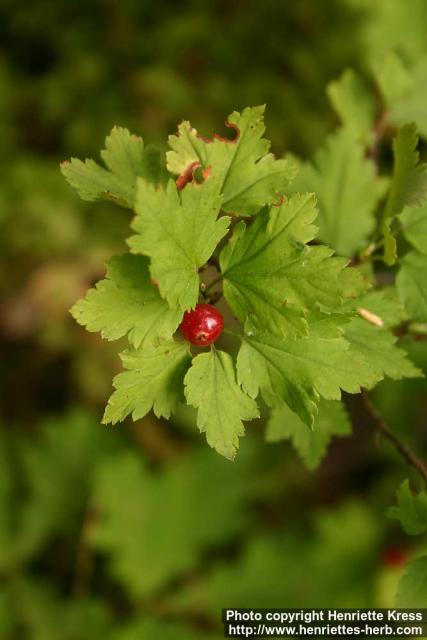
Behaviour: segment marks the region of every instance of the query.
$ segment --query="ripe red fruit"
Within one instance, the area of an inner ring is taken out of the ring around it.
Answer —
[[[222,332],[224,324],[222,314],[213,306],[209,304],[197,304],[194,310],[186,312],[180,326],[180,330],[183,336],[191,343],[198,346],[206,346],[216,341]]]
[[[409,551],[405,548],[398,546],[388,546],[383,552],[382,557],[383,565],[389,568],[400,568],[404,566],[408,560],[409,556]]]

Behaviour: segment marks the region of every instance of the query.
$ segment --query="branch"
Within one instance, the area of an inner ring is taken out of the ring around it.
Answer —
[[[213,255],[208,259],[207,264],[207,265],[212,266],[216,268],[218,272],[220,271],[220,267],[218,258],[214,255]]]
[[[401,442],[397,436],[393,433],[376,408],[373,404],[368,394],[364,391],[362,391],[361,395],[364,406],[371,417],[374,425],[378,432],[387,438],[393,445],[399,453],[410,465],[416,469],[426,483],[427,483],[427,467],[405,443]]]
[[[223,294],[221,290],[212,291],[213,288],[220,282],[222,278],[221,273],[217,278],[208,285],[206,285],[203,281],[200,285],[200,294],[203,299],[203,301],[213,305],[217,303],[221,298]]]
[[[388,114],[386,110],[383,110],[380,114],[374,126],[373,131],[373,140],[371,146],[368,148],[367,155],[374,163],[376,165],[378,165],[378,161],[379,149],[381,142],[387,130],[388,124]]]
[[[205,289],[205,293],[208,294],[216,285],[222,281],[223,275],[220,273],[216,278],[207,285]]]
[[[223,294],[222,295],[222,291],[216,291],[211,294],[208,294],[206,300],[207,298],[208,303],[214,305],[220,300]]]
[[[400,338],[407,336],[411,337],[414,341],[422,341],[427,339],[427,323],[419,323],[408,321],[393,330],[394,335]]]

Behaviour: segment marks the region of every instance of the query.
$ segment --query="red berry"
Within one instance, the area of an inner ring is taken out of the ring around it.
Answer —
[[[383,551],[382,558],[383,563],[386,567],[391,568],[399,568],[404,566],[408,560],[409,554],[408,549],[398,546],[389,546]]]
[[[216,341],[222,332],[224,324],[222,314],[213,306],[209,304],[197,304],[194,310],[186,312],[180,326],[180,330],[183,336],[192,344],[200,346],[206,346]]]

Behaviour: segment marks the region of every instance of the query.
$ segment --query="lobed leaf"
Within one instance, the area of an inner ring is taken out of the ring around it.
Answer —
[[[351,314],[356,312],[363,317],[363,309],[371,313],[375,314],[380,321],[381,326],[387,329],[398,326],[407,319],[407,315],[402,304],[399,299],[396,288],[392,286],[379,289],[370,290],[361,297],[346,301],[343,305],[342,310],[347,313]]]
[[[311,470],[315,469],[325,455],[331,438],[336,435],[343,436],[351,434],[351,424],[347,413],[342,403],[320,399],[318,412],[311,430],[285,403],[273,408],[267,424],[266,440],[270,442],[278,442],[286,439],[290,439],[307,468]]]
[[[71,312],[75,319],[89,331],[100,331],[102,336],[108,340],[115,340],[127,335],[131,344],[136,347],[157,343],[162,340],[170,339],[177,328],[182,318],[182,312],[178,309],[170,309],[166,301],[161,298],[158,289],[150,280],[149,263],[147,257],[128,254],[111,258],[107,266],[106,278],[98,283],[94,289],[89,290],[85,297],[74,305]]]
[[[217,219],[222,202],[218,180],[209,177],[201,184],[189,184],[180,192],[173,181],[169,181],[166,188],[157,189],[142,179],[138,182],[136,209],[137,214],[131,226],[138,234],[130,238],[129,245],[134,252],[145,254],[150,257],[150,269],[151,275],[158,285],[161,294],[172,308],[179,306],[183,311],[193,308],[197,303],[199,292],[199,280],[198,269],[205,264],[211,256],[222,237],[227,233],[230,218],[226,216]]]
[[[339,116],[346,130],[357,140],[365,144],[369,144],[372,140],[376,109],[374,97],[364,81],[358,74],[351,69],[347,69],[339,79],[329,84],[327,88],[327,94],[332,104]]]
[[[427,58],[424,56],[415,62],[410,71],[410,79],[407,90],[391,105],[389,118],[392,123],[396,125],[401,125],[410,122],[416,122],[420,135],[425,139],[427,136],[427,120],[425,108],[427,97],[426,85],[427,81]]]
[[[317,195],[319,207],[319,215],[318,219],[320,239],[341,255],[350,256],[365,247],[369,236],[375,226],[375,210],[386,189],[387,183],[385,179],[377,176],[374,163],[366,157],[363,145],[354,140],[354,136],[347,129],[341,129],[328,139],[325,146],[316,153],[313,164],[305,164],[301,167],[299,175],[292,186],[294,191],[313,191]]]
[[[419,207],[427,200],[427,163],[419,163],[419,154],[416,150],[418,143],[418,138],[415,124],[402,126],[393,142],[394,168],[389,193],[383,214],[381,226],[385,243],[384,258],[386,264],[391,265],[395,263],[397,256],[397,244],[392,229],[393,219],[402,212],[405,206]]]
[[[388,511],[388,517],[399,521],[404,531],[409,535],[420,535],[427,531],[427,493],[422,491],[416,495],[411,492],[408,480],[404,480],[397,493],[397,497],[398,505],[391,507]]]
[[[286,337],[294,337],[307,333],[306,311],[317,308],[332,309],[340,305],[345,297],[358,295],[365,287],[359,272],[352,269],[345,269],[346,259],[331,256],[333,251],[323,246],[306,247],[304,243],[312,240],[316,233],[316,228],[312,223],[316,216],[315,198],[313,194],[296,194],[279,206],[263,210],[257,217],[253,224],[247,227],[243,221],[236,226],[231,240],[221,252],[220,263],[224,281],[224,294],[234,313],[243,323],[249,315],[261,331]]]
[[[405,207],[399,217],[402,227],[403,232],[406,238],[419,253],[427,254],[427,204],[425,204],[419,208],[409,207]]]
[[[114,127],[105,142],[105,148],[101,153],[101,157],[107,168],[101,166],[91,159],[81,160],[74,158],[61,164],[61,171],[69,184],[76,190],[82,199],[91,201],[101,199],[111,200],[117,204],[130,209],[134,208],[136,180],[140,176],[157,184],[163,181],[164,175],[161,165],[159,152],[150,146],[145,147],[142,138],[131,134],[128,130],[120,127]]]
[[[387,376],[395,380],[406,378],[423,377],[423,373],[409,360],[405,351],[396,345],[397,337],[384,327],[377,326],[360,317],[354,317],[344,328],[344,335],[354,351],[363,356],[378,379]]]
[[[411,251],[405,255],[401,262],[401,267],[396,278],[396,285],[400,299],[404,305],[411,319],[420,322],[427,322],[427,255],[422,254],[415,251]]]
[[[346,322],[346,318],[321,314],[313,314],[310,319],[309,335],[293,340],[287,340],[265,334],[259,334],[252,332],[249,326],[237,359],[238,378],[243,388],[250,396],[255,398],[260,390],[267,405],[271,407],[280,406],[284,401],[309,427],[313,425],[320,396],[329,400],[339,400],[341,396],[341,389],[350,393],[358,393],[362,386],[370,387],[381,378],[357,352],[353,350],[342,334],[342,324]]]
[[[427,137],[427,119],[425,109],[427,95],[426,91],[427,81],[427,60],[425,56],[419,57],[410,67],[395,51],[391,51],[377,59],[374,68],[376,78],[387,108],[387,121],[396,126],[401,126],[409,122],[416,122],[422,137]]]
[[[427,198],[427,163],[419,163],[419,153],[416,149],[419,140],[417,134],[415,124],[409,124],[400,128],[393,142],[394,166],[392,180],[389,193],[386,204],[384,216],[388,218],[400,213],[406,205],[416,207],[423,205]]]
[[[297,167],[289,158],[276,160],[272,154],[268,153],[270,143],[262,137],[265,130],[263,119],[265,106],[244,109],[242,113],[234,112],[229,116],[226,125],[235,130],[235,140],[228,140],[215,135],[211,141],[204,138],[188,122],[184,122],[179,126],[177,135],[169,136],[169,145],[171,149],[167,154],[167,166],[170,172],[177,175],[185,175],[192,166],[199,164],[205,169],[211,170],[214,177],[218,178],[220,185],[220,191],[223,196],[222,209],[227,212],[247,216],[255,214],[265,205],[275,202],[296,175]]]
[[[114,379],[115,390],[109,400],[103,418],[103,423],[116,423],[123,420],[127,415],[132,414],[133,421],[142,418],[153,408],[155,416],[169,418],[176,407],[183,399],[183,379],[191,360],[188,345],[183,342],[168,341],[163,343],[156,347],[148,346],[124,352],[121,357],[126,371],[118,374]]]
[[[399,607],[408,608],[424,608],[427,601],[427,556],[421,556],[412,561],[407,565],[405,573],[399,582],[395,605]]]
[[[398,102],[412,91],[413,87],[413,80],[410,72],[396,52],[392,51],[388,51],[382,56],[375,60],[373,67],[374,75],[383,98],[387,106],[391,111]]]
[[[250,420],[259,416],[258,409],[255,401],[244,393],[237,382],[234,364],[230,355],[213,347],[209,353],[203,353],[196,356],[184,379],[185,389],[185,394],[188,404],[198,409],[197,423],[201,433],[205,432],[208,444],[226,458],[233,459],[237,451],[240,436],[244,435],[243,420]]]

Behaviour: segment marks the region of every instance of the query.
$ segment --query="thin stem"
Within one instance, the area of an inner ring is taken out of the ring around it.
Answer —
[[[233,331],[229,329],[223,329],[223,333],[226,334],[230,335],[239,339],[240,340],[244,339],[243,338],[243,335]]]
[[[388,124],[388,112],[384,109],[380,114],[374,126],[373,131],[373,140],[371,145],[368,150],[367,154],[373,161],[378,166],[378,160],[379,148],[382,140],[386,132]]]
[[[376,429],[390,441],[402,457],[412,466],[416,469],[426,483],[427,483],[427,467],[422,460],[418,458],[414,452],[393,433],[372,402],[368,394],[364,391],[362,391],[361,396],[365,407],[371,418]]]
[[[216,291],[209,295],[205,298],[210,304],[215,305],[222,297],[222,291]]]
[[[396,337],[400,338],[405,337],[409,337],[416,341],[422,341],[427,339],[427,323],[405,322],[397,328],[395,328],[393,332]]]
[[[419,337],[426,337],[427,335],[427,323],[420,323],[414,322],[409,324],[408,329],[408,333]]]
[[[220,274],[210,283],[206,286],[205,293],[206,294],[208,294],[211,289],[222,280],[222,274]]]
[[[207,265],[215,267],[219,272],[219,262],[218,258],[214,255],[212,256],[211,256],[207,262]]]

